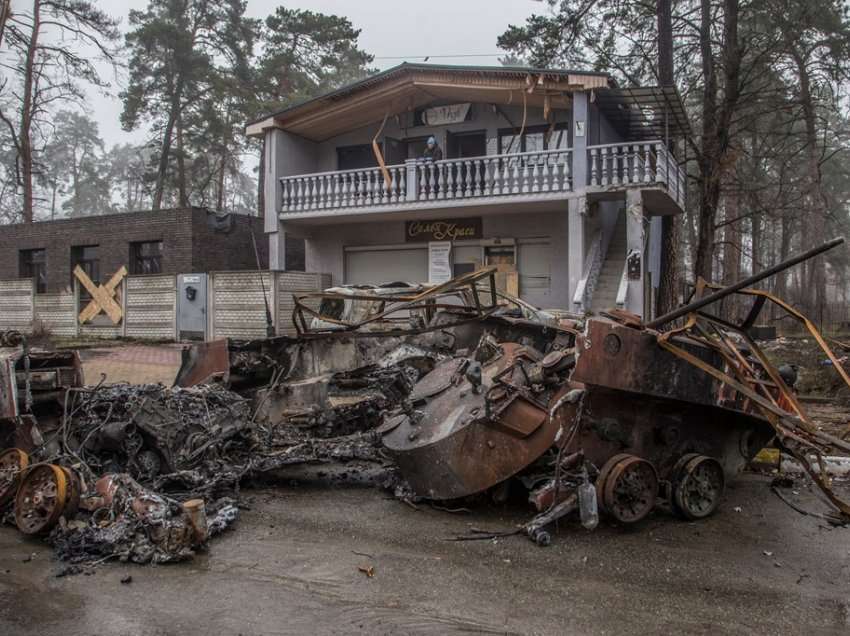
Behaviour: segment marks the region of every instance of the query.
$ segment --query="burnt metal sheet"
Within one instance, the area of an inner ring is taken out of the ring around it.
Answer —
[[[719,383],[690,364],[658,346],[657,333],[633,328],[609,320],[592,318],[587,321],[585,334],[578,336],[576,349],[578,357],[571,380],[590,385],[642,394],[655,397],[707,405],[716,405]],[[722,365],[723,357],[712,349],[681,339],[680,344],[696,356],[715,366]]]
[[[181,365],[174,382],[174,386],[181,387],[187,387],[208,382],[216,378],[220,378],[226,383],[230,372],[230,360],[228,339],[195,344],[184,349],[181,353]]]

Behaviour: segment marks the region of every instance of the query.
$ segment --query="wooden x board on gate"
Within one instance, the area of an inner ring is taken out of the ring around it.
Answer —
[[[86,307],[79,314],[79,323],[85,323],[93,318],[103,310],[114,324],[118,324],[123,316],[123,310],[113,298],[118,286],[127,274],[126,267],[122,266],[110,279],[105,285],[96,286],[82,268],[78,265],[74,270],[74,275],[91,295],[92,299]]]

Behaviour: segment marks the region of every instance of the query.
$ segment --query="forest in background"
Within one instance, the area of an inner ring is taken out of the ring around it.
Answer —
[[[281,7],[263,20],[249,18],[242,0],[151,0],[144,11],[131,11],[125,35],[105,4],[87,0],[31,0],[10,13],[8,1],[0,3],[4,28],[0,45],[0,222],[192,205],[250,215],[263,205],[256,170],[261,154],[260,143],[244,136],[244,122],[370,74],[373,59],[358,43],[360,31],[344,17]],[[677,156],[689,172],[689,202],[685,216],[664,222],[664,253],[669,275],[661,281],[660,308],[682,300],[682,283],[698,276],[720,282],[736,280],[836,235],[850,235],[850,132],[847,89],[850,66],[850,16],[843,0],[545,0],[525,24],[507,25],[497,44],[511,64],[604,70],[622,85],[676,85],[683,96],[693,128],[693,137],[674,143]],[[771,279],[768,288],[802,307],[820,322],[847,320],[847,248]],[[118,90],[122,103],[121,125],[127,130],[145,130],[146,143],[113,145],[102,139],[84,104],[91,94]],[[99,70],[105,64],[121,71],[126,80],[115,90]]]
[[[244,125],[251,119],[353,81],[370,73],[371,56],[358,47],[359,32],[347,18],[282,7],[262,20],[247,17],[243,0],[151,0],[144,11],[130,11],[126,34],[120,33],[118,20],[108,14],[109,3],[86,0],[34,0],[18,3],[6,19],[0,53],[0,181],[0,221],[13,222],[193,205],[246,214],[256,214],[259,203],[257,169],[262,144],[244,136]],[[147,140],[140,144],[109,144],[99,133],[98,124],[86,111],[86,100],[103,91],[117,93],[122,102],[121,125],[127,131],[143,130]],[[119,89],[109,85],[103,66],[125,78]]]

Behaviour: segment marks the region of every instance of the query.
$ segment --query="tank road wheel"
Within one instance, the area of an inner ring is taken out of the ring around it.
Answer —
[[[633,455],[621,454],[613,457],[604,465],[597,480],[597,489],[599,501],[604,512],[619,522],[625,524],[636,523],[648,515],[655,505],[658,494],[659,483],[656,471],[650,462]]]
[[[674,472],[673,493],[672,504],[675,511],[687,519],[696,520],[708,517],[717,509],[725,488],[725,479],[722,465],[715,459],[703,455],[685,456],[686,461],[680,460],[677,465],[683,464]]]
[[[69,515],[74,513],[75,501],[79,502],[80,487],[76,477],[71,471],[55,465],[47,464],[33,466],[23,477],[15,501],[15,522],[20,531],[29,535],[37,534],[51,529],[67,511]]]
[[[20,475],[29,467],[29,457],[27,453],[19,449],[11,448],[0,453],[0,508],[14,498],[20,479]]]

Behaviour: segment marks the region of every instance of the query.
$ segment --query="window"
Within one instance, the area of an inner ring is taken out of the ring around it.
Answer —
[[[130,255],[131,269],[131,274],[159,274],[162,270],[161,266],[162,254],[162,241],[149,241],[147,242],[141,242],[131,243]]]
[[[551,132],[549,126],[538,126],[528,127],[522,136],[517,135],[515,129],[504,129],[499,131],[499,154],[509,154],[524,152],[538,152],[546,150],[565,149],[569,147],[568,130],[565,124],[557,124]]]
[[[91,245],[89,246],[71,246],[71,284],[73,285],[76,278],[73,273],[77,266],[82,269],[95,285],[99,285],[100,281],[99,259],[97,251],[98,245]],[[80,298],[84,303],[92,299],[89,293],[81,284],[80,289]]]
[[[47,291],[46,268],[46,249],[30,249],[28,250],[21,250],[19,254],[19,278],[32,278],[35,282],[35,289],[36,293],[44,293]]]

